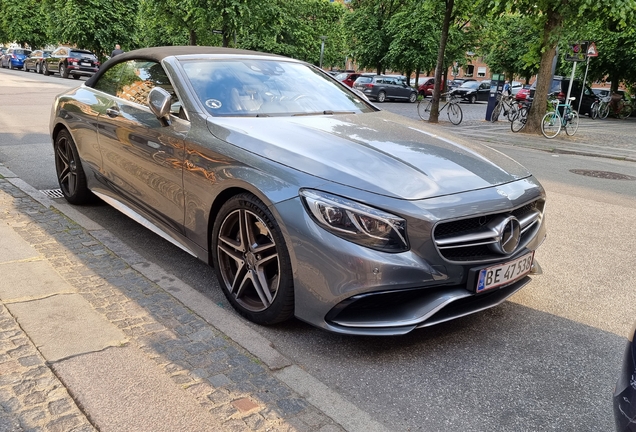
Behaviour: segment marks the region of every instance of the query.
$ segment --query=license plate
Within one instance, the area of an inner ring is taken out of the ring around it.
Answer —
[[[505,285],[521,278],[529,273],[532,265],[534,252],[531,252],[517,259],[498,265],[486,268],[481,270],[477,281],[476,292],[478,293]]]
[[[90,67],[91,65],[91,63],[90,63],[83,62],[79,64],[82,66],[86,66]]]

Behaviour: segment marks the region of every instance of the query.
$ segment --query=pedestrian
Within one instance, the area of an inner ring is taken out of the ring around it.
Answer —
[[[116,55],[123,54],[124,52],[121,48],[119,44],[116,44],[114,49],[111,54],[111,57],[115,57]]]
[[[508,80],[506,80],[503,87],[503,91],[502,93],[507,96],[510,96],[511,92],[510,88],[510,84]]]

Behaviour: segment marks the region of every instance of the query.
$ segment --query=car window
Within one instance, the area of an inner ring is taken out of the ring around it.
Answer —
[[[88,51],[80,51],[72,50],[69,54],[70,57],[77,58],[84,58],[89,57],[95,59],[96,59],[96,57],[92,52]]]
[[[476,81],[466,81],[460,86],[461,88],[476,89],[479,87],[479,83]]]
[[[341,81],[346,79],[348,76],[348,74],[346,73],[341,73],[335,76],[336,79]]]
[[[212,115],[252,116],[281,115],[322,115],[326,112],[367,112],[374,111],[359,96],[334,82],[315,69],[305,64],[281,60],[241,59],[239,60],[183,60],[182,65],[195,93],[208,112]]]
[[[119,87],[120,77],[124,68],[125,70],[126,64],[124,63],[120,63],[110,68],[102,74],[98,81],[94,84],[94,88],[109,94],[115,96]]]
[[[355,83],[361,84],[368,83],[372,82],[372,77],[362,76],[357,79],[356,79]]]

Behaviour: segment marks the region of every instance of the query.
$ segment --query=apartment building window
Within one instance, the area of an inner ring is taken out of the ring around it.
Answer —
[[[486,67],[478,67],[477,77],[485,77],[486,75]]]

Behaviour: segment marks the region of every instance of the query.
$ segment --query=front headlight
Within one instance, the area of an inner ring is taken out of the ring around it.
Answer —
[[[406,234],[406,221],[399,217],[354,201],[319,191],[302,189],[299,193],[308,212],[317,223],[333,234],[352,242],[377,250],[394,253],[403,252],[409,249]]]

